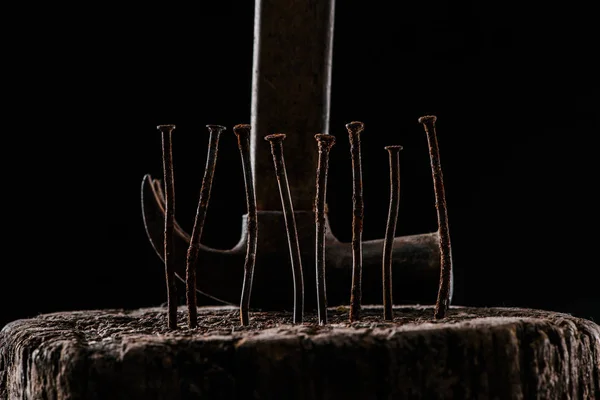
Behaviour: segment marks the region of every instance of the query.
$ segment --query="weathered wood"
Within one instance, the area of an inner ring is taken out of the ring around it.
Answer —
[[[362,322],[348,324],[348,308],[329,309],[329,319],[333,324],[322,327],[314,325],[315,315],[302,325],[290,325],[291,313],[251,313],[250,327],[241,328],[237,309],[225,307],[199,308],[199,329],[186,330],[184,308],[179,309],[179,331],[165,331],[165,309],[155,308],[127,311],[114,310],[55,313],[9,323],[0,333],[0,399],[177,399],[181,398],[340,399],[420,398],[435,399],[552,399],[556,398],[587,399],[600,398],[600,327],[593,322],[563,314],[528,309],[452,307],[446,320],[434,321],[432,307],[396,307],[394,323],[382,322],[382,308],[365,307]]]

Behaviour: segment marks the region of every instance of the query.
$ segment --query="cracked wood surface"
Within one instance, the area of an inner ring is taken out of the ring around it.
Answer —
[[[317,326],[315,315],[308,314],[304,325],[291,325],[291,312],[251,312],[251,326],[241,328],[237,309],[232,307],[199,307],[199,327],[193,331],[186,328],[184,306],[178,310],[179,331],[166,331],[165,308],[83,311],[47,314],[10,323],[0,331],[0,399],[228,399],[232,398],[349,399],[427,398],[432,399],[600,399],[600,327],[591,321],[564,314],[531,309],[450,307],[448,319],[433,321],[433,307],[411,306],[394,307],[394,322],[383,322],[381,307],[365,307],[361,322],[348,323],[348,307],[329,308],[330,326]]]

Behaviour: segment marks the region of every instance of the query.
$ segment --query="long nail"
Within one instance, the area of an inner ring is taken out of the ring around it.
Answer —
[[[440,281],[434,316],[438,319],[444,318],[449,306],[452,266],[451,246],[444,186],[435,126],[436,116],[423,116],[417,121],[425,126],[424,127],[428,142],[434,187],[435,201],[437,211],[438,225],[438,229],[440,240],[440,266],[441,270],[440,277]]]
[[[289,244],[294,284],[294,302],[293,323],[302,323],[303,319],[304,297],[304,293],[303,276],[298,238],[293,206],[288,182],[283,153],[283,141],[287,135],[284,134],[274,134],[265,136],[265,140],[269,141],[271,146],[271,150],[279,188]]]
[[[383,292],[384,320],[393,321],[393,315],[392,275],[392,253],[399,208],[400,186],[400,174],[399,153],[403,147],[398,145],[384,147],[389,152],[390,178],[390,200],[387,224],[383,249],[382,277],[383,281]]]
[[[325,209],[328,171],[329,155],[330,149],[335,143],[335,137],[327,134],[316,134],[315,138],[317,141],[319,154],[317,170],[316,192],[315,199],[316,221],[316,280],[317,290],[318,320],[320,325],[327,324],[327,303],[326,290],[325,267]]]
[[[353,267],[350,307],[350,321],[357,321],[360,317],[362,290],[362,238],[364,207],[363,203],[362,184],[362,173],[360,143],[360,135],[364,128],[363,122],[351,122],[346,125],[349,135],[351,150],[351,154],[353,173],[353,209],[352,232],[352,245]]]
[[[251,167],[250,154],[250,134],[251,126],[246,124],[239,124],[234,127],[233,130],[237,138],[242,161],[244,176],[248,214],[247,215],[247,226],[248,236],[247,249],[244,268],[244,273],[242,293],[240,304],[240,317],[242,326],[247,326],[249,323],[249,306],[252,288],[254,270],[256,255],[258,228],[257,223],[257,209],[254,184]]]
[[[217,125],[207,125],[209,132],[209,143],[208,152],[196,215],[187,254],[186,271],[186,295],[188,310],[188,323],[190,328],[197,328],[197,311],[196,288],[196,266],[200,247],[200,243],[211,191],[217,157],[220,133],[227,128]]]
[[[172,132],[175,128],[175,125],[160,125],[156,128],[161,131],[162,141],[163,165],[165,188],[165,217],[164,240],[164,257],[167,292],[167,317],[169,329],[177,329],[177,298],[175,281],[173,251],[173,242],[174,220],[175,207],[174,180],[172,156]]]

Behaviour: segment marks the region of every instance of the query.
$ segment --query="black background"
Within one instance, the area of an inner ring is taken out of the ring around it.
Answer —
[[[330,133],[339,137],[332,153],[328,196],[332,229],[341,240],[350,240],[351,202],[351,172],[345,123],[356,119],[366,123],[363,144],[365,208],[365,239],[383,237],[387,212],[388,186],[386,144],[402,144],[402,198],[397,234],[421,233],[437,229],[426,140],[417,118],[436,113],[449,212],[456,276],[456,305],[536,307],[567,312],[600,321],[600,291],[598,287],[597,174],[595,142],[598,104],[595,22],[585,7],[572,2],[564,9],[517,5],[509,2],[435,1],[386,3],[337,1]],[[188,231],[191,227],[206,155],[206,124],[223,124],[230,129],[223,135],[203,243],[225,249],[237,242],[245,204],[239,158],[231,126],[249,121],[251,90],[253,1],[196,5],[195,9],[110,7],[21,10],[13,15],[5,46],[3,162],[4,238],[0,301],[0,324],[45,312],[93,308],[154,306],[166,300],[162,265],[147,240],[141,219],[139,189],[143,174],[162,175],[159,124],[175,123],[174,152],[178,220]]]

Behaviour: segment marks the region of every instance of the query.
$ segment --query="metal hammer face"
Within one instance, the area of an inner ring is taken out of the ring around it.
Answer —
[[[316,308],[315,267],[315,216],[313,210],[315,195],[315,176],[318,155],[314,138],[315,133],[328,133],[330,103],[334,0],[312,1],[256,0],[252,106],[251,158],[258,212],[258,241],[251,307],[266,309],[291,309],[293,304],[292,274],[284,220],[269,147],[262,137],[275,132],[286,132],[286,160],[298,232],[305,283],[305,309]],[[435,303],[440,275],[440,253],[438,232],[396,238],[393,242],[392,264],[394,299],[396,303]],[[231,304],[238,304],[241,293],[247,232],[244,216],[240,241],[234,248],[224,251],[201,246],[197,266],[197,291]],[[327,298],[329,307],[349,303],[352,274],[352,244],[339,242],[331,232],[326,217],[326,266]],[[164,215],[164,199],[160,181],[146,175],[142,183],[142,207],[146,231],[158,255],[162,258]],[[384,239],[362,242],[362,304],[382,303],[381,269]],[[176,224],[173,249],[176,274],[182,279],[185,275],[186,254],[189,244],[189,235]]]

